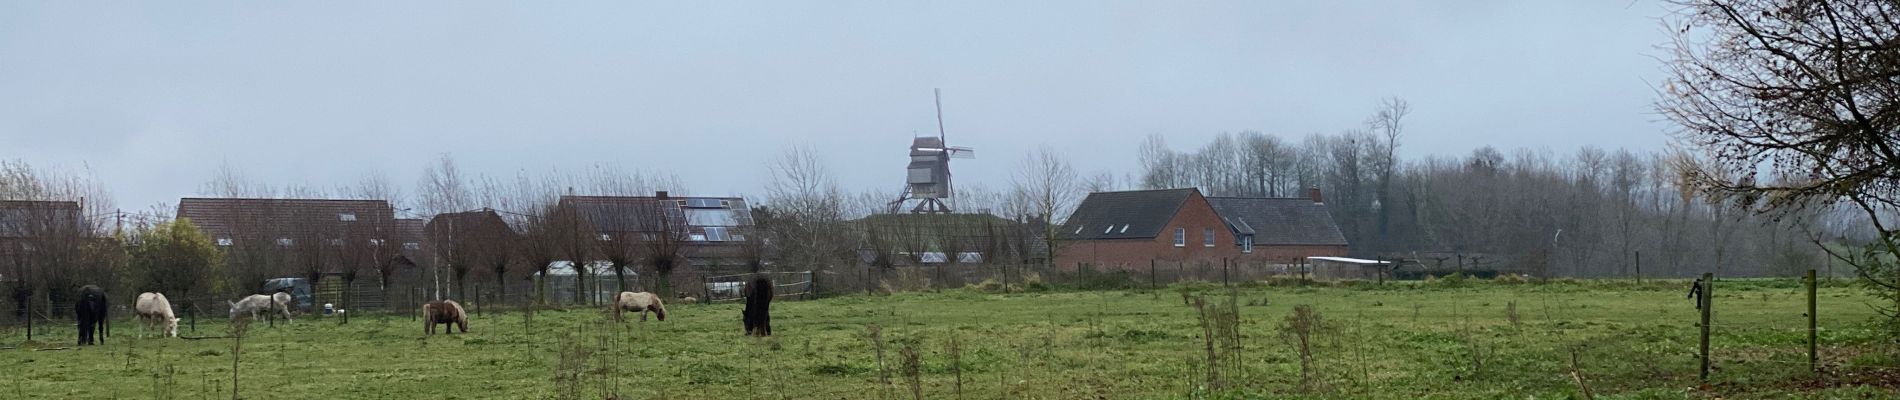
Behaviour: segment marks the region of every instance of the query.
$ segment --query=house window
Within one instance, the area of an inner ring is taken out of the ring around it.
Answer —
[[[294,243],[291,239],[287,238],[280,238],[276,241],[279,246],[290,246]]]
[[[420,244],[416,242],[406,242],[402,245],[405,250],[416,251],[420,250]]]
[[[369,239],[369,244],[373,246],[380,246],[385,242],[381,239]]]
[[[352,213],[339,213],[338,215],[339,221],[349,222],[353,222],[357,220],[356,215]]]
[[[729,239],[727,228],[723,227],[705,227],[705,235],[709,241],[728,241]]]
[[[1240,237],[1240,246],[1243,253],[1252,253],[1254,245],[1253,240],[1253,236],[1249,235],[1245,235]]]
[[[1114,229],[1115,229],[1114,225],[1111,224],[1105,228],[1104,233],[1105,234],[1113,233]]]
[[[1078,226],[1074,233],[1075,235],[1079,235],[1082,231],[1084,228],[1085,227]]]
[[[599,240],[602,241],[611,241],[614,239],[608,234],[600,234],[599,236]]]
[[[1117,233],[1126,233],[1130,226],[1129,224],[1124,224],[1119,230]]]
[[[1174,233],[1173,242],[1174,247],[1185,247],[1186,239],[1186,233],[1185,228],[1177,228]]]
[[[1203,235],[1203,243],[1204,247],[1216,247],[1216,242],[1214,232],[1214,230],[1210,228],[1204,228]]]
[[[218,246],[232,246],[233,240],[229,238],[217,238],[216,242]]]

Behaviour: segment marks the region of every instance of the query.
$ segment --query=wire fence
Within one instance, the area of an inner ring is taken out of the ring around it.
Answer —
[[[745,299],[745,285],[749,285],[754,278],[764,277],[773,282],[773,299],[810,299],[816,295],[814,275],[813,271],[800,271],[796,272],[768,272],[722,275],[705,277],[701,283],[705,296],[703,300],[709,302],[739,301]]]

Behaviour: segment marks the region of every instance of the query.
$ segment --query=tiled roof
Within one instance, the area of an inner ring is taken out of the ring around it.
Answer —
[[[658,218],[663,215],[670,220],[673,229],[687,229],[696,227],[715,226],[749,227],[754,225],[750,212],[750,208],[744,199],[735,197],[669,197],[663,200],[657,197],[645,196],[562,196],[559,201],[562,207],[573,207],[596,231],[604,233],[635,233],[656,232],[662,230]],[[726,218],[711,218],[721,222],[713,224],[686,214],[692,210],[704,210]]]
[[[1210,203],[1232,231],[1238,234],[1253,232],[1255,245],[1348,245],[1347,241],[1323,204],[1317,203],[1308,198],[1269,198],[1207,197]]]
[[[184,198],[179,201],[177,217],[190,220],[210,237],[236,240],[311,237],[336,237],[352,231],[359,235],[394,236],[398,234],[392,207],[384,200],[277,199],[233,198]]]
[[[70,201],[35,201],[7,200],[0,202],[0,238],[15,238],[24,237],[59,227],[67,228],[76,233],[86,233],[86,222],[81,215],[79,203]]]
[[[498,243],[506,243],[511,240],[515,233],[496,212],[489,210],[481,210],[453,213],[446,213],[437,215],[428,222],[425,229],[428,234],[446,238],[452,233],[458,235],[482,235],[481,240],[499,239]]]
[[[1098,239],[1139,239],[1156,237],[1197,189],[1172,189],[1090,193],[1065,222],[1060,233],[1071,239],[1089,240]]]

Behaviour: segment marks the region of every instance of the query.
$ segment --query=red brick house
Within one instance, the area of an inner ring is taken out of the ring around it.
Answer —
[[[1205,197],[1195,188],[1090,193],[1058,231],[1065,236],[1057,248],[1056,265],[1067,270],[1085,264],[1105,269],[1140,269],[1153,262],[1219,264],[1224,258],[1246,262],[1289,263],[1306,256],[1342,256],[1347,254],[1347,244],[1314,189],[1310,198],[1269,198]]]

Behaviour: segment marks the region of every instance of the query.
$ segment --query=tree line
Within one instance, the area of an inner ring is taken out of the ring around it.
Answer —
[[[1585,147],[1563,155],[1549,150],[1478,148],[1463,156],[1430,156],[1405,160],[1398,155],[1411,105],[1402,99],[1384,99],[1363,125],[1331,135],[1315,134],[1294,142],[1254,131],[1220,135],[1197,149],[1175,150],[1160,136],[1151,136],[1140,146],[1141,168],[1135,183],[1142,188],[1197,187],[1210,196],[1303,197],[1305,188],[1320,188],[1326,206],[1357,256],[1407,259],[1429,267],[1471,266],[1515,270],[1541,276],[1605,277],[1688,276],[1711,270],[1729,276],[1792,276],[1827,263],[1818,244],[1854,240],[1855,219],[1827,209],[1809,209],[1798,215],[1765,215],[1738,208],[1738,198],[1701,191],[1693,179],[1693,158],[1683,153]]]

